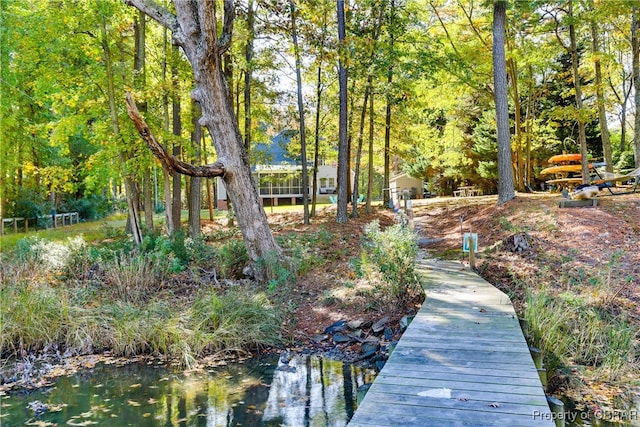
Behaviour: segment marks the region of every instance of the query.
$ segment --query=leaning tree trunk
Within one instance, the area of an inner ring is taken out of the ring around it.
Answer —
[[[138,0],[126,0],[131,4],[170,29],[173,33],[173,41],[182,48],[192,67],[196,87],[192,92],[192,96],[200,105],[203,113],[200,123],[207,128],[212,138],[223,172],[221,176],[226,186],[229,198],[235,208],[239,226],[244,238],[248,255],[255,266],[260,265],[259,261],[269,256],[281,256],[282,253],[271,232],[250,167],[222,67],[223,55],[229,48],[233,26],[234,13],[232,0],[224,0],[224,12],[223,27],[219,33],[216,12],[216,2],[175,0],[176,15],[155,3]],[[256,278],[265,279],[270,277],[270,271],[255,269]]]

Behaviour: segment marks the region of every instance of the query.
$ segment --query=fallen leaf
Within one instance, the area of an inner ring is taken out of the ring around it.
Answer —
[[[127,401],[128,405],[136,407],[141,406],[141,404],[137,402],[132,400],[129,400]]]

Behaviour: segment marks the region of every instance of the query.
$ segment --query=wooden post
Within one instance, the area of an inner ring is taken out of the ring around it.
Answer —
[[[18,218],[13,218],[13,224],[14,232],[17,233],[18,231],[17,226]]]
[[[4,218],[0,217],[0,235],[4,235]]]
[[[475,242],[474,235],[470,232],[469,239],[469,263],[471,270],[475,269],[475,254],[474,250]]]
[[[547,395],[547,400],[551,411],[554,416],[554,420],[556,427],[565,427],[564,404],[561,400]]]
[[[28,233],[28,218],[25,218],[25,233]]]

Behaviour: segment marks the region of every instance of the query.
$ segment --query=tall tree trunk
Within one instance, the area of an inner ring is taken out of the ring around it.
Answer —
[[[348,171],[349,156],[347,136],[347,120],[348,116],[347,105],[347,71],[344,66],[346,51],[345,40],[346,36],[345,27],[344,0],[337,0],[337,12],[338,28],[339,48],[340,52],[339,59],[339,137],[338,164],[338,180],[337,223],[346,223],[348,220]]]
[[[529,63],[528,70],[528,88],[527,103],[525,121],[526,147],[526,167],[525,184],[528,190],[531,188],[531,181],[533,168],[531,162],[531,147],[534,118],[533,104],[534,102],[534,81],[533,66]]]
[[[371,213],[371,207],[373,183],[374,163],[373,149],[374,137],[374,95],[372,90],[369,99],[369,134],[368,157],[367,191],[366,204],[365,211],[367,214]]]
[[[245,53],[246,69],[244,73],[244,110],[245,114],[244,127],[244,138],[245,148],[248,154],[250,152],[251,142],[251,131],[252,127],[251,112],[251,94],[253,61],[253,42],[255,37],[254,20],[254,0],[248,0],[247,19],[247,28],[248,32],[247,41],[245,48]]]
[[[306,146],[306,137],[305,120],[303,99],[302,90],[301,63],[296,24],[296,7],[293,0],[289,1],[291,13],[292,37],[294,50],[297,88],[297,99],[299,118],[299,125],[301,149],[302,175],[302,196],[304,213],[303,217],[305,226],[309,224],[308,174]]]
[[[591,23],[592,47],[594,57],[595,79],[597,103],[602,145],[603,149],[604,160],[606,163],[606,170],[609,172],[613,172],[613,165],[612,150],[606,114],[601,67],[599,42],[596,23],[593,19]]]
[[[582,91],[579,70],[579,61],[577,44],[575,30],[573,10],[573,0],[568,0],[569,25],[570,41],[570,52],[572,60],[572,66],[575,94],[577,113],[577,117],[580,149],[582,157],[582,183],[586,184],[590,183],[588,153],[587,148],[585,126],[584,119],[582,118],[583,106]]]
[[[189,209],[188,214],[189,236],[195,238],[199,236],[201,227],[200,221],[201,199],[201,177],[193,176],[189,182]],[[202,137],[202,127],[199,122],[200,112],[198,105],[194,102],[192,105],[192,117],[194,129],[191,136],[192,145],[194,150],[194,163],[198,165],[201,163],[201,153],[200,149]]]
[[[144,11],[154,19],[172,30],[174,43],[182,47],[185,54],[192,66],[196,87],[192,92],[192,97],[200,103],[203,113],[200,123],[207,128],[212,137],[217,154],[224,171],[222,178],[225,183],[229,199],[235,207],[239,226],[244,238],[248,256],[252,260],[257,280],[267,280],[275,275],[275,270],[258,261],[267,257],[280,257],[282,253],[271,232],[259,195],[257,186],[253,177],[226,81],[222,68],[222,59],[224,54],[230,48],[234,17],[234,5],[232,0],[224,0],[224,15],[220,32],[216,12],[215,2],[175,2],[176,15],[154,3],[148,3],[143,0],[127,0],[127,2]]]
[[[390,137],[392,113],[392,87],[394,70],[393,67],[393,61],[389,61],[387,73],[387,84],[386,97],[385,120],[384,149],[383,193],[383,206],[388,206],[391,198],[390,189]],[[388,27],[389,37],[389,49],[391,54],[394,54],[395,34],[395,0],[391,0],[390,5],[389,23]]]
[[[505,49],[506,0],[496,0],[494,4],[493,27],[493,63],[494,85],[494,97],[496,109],[497,140],[498,150],[498,205],[507,202],[515,197],[510,141],[509,126],[507,81]]]
[[[367,84],[365,88],[363,103],[361,110],[358,132],[358,139],[356,148],[355,169],[352,202],[352,217],[358,217],[358,208],[359,186],[360,174],[361,158],[363,142],[365,121],[368,104],[369,90],[370,92],[372,77],[370,74],[367,79]]]
[[[210,221],[214,221],[214,207],[217,207],[217,203],[215,191],[213,191],[213,186],[211,178],[206,178],[206,187],[208,202],[209,217]],[[204,164],[208,164],[207,158],[206,141],[204,137],[204,132],[202,131],[203,137],[201,141],[202,144],[201,151]]]
[[[314,145],[314,150],[312,196],[312,206],[310,216],[316,216],[316,203],[318,191],[318,181],[317,177],[319,164],[319,151],[320,129],[321,105],[323,90],[322,71],[325,43],[326,39],[327,19],[327,10],[323,8],[322,34],[318,56],[317,78],[316,85],[316,99]]]
[[[111,50],[108,42],[105,18],[103,17],[101,31],[101,41],[104,55],[107,78],[107,91],[112,129],[116,138],[123,143],[118,118],[115,99],[115,88],[113,64],[111,57]],[[135,198],[136,193],[135,184],[128,169],[127,158],[123,149],[120,153],[120,159],[124,172],[124,179],[128,210],[128,222],[129,232],[132,234],[136,247],[142,243],[142,234],[139,221],[138,205]]]
[[[373,95],[373,75],[371,70],[375,62],[376,46],[382,27],[385,9],[385,0],[382,0],[378,6],[378,16],[376,24],[370,36],[368,54],[368,68],[369,68],[365,93],[360,121],[356,159],[356,168],[354,182],[353,209],[353,216],[358,217],[357,205],[358,207],[360,172],[362,148],[363,142],[365,118],[368,105],[368,98]],[[372,8],[372,12],[376,13],[376,4]]]
[[[518,86],[518,74],[517,65],[513,57],[506,60],[507,68],[507,72],[509,77],[508,81],[511,83],[513,104],[514,106],[515,148],[515,186],[518,191],[524,191],[524,168],[523,161],[522,138],[522,118],[520,100]]]
[[[145,61],[146,29],[146,17],[144,12],[139,11],[138,17],[134,19],[134,32],[135,44],[134,67],[134,86],[139,90],[144,90],[146,85]],[[144,212],[145,224],[149,232],[153,232],[154,228],[153,220],[154,214],[153,191],[151,176],[151,166],[146,166],[143,171],[143,183],[142,181]],[[142,104],[140,108],[143,113],[146,112],[146,105]]]
[[[171,65],[172,83],[173,92],[172,101],[172,134],[177,137],[173,144],[173,156],[180,157],[182,149],[179,141],[182,133],[181,110],[181,101],[178,77],[177,63],[179,55],[177,47],[174,45]],[[182,189],[182,178],[180,174],[173,174],[172,197],[172,208],[171,212],[174,229],[174,233],[179,231],[181,227]]]
[[[639,18],[640,8],[635,5],[632,9],[632,24],[631,28],[632,56],[633,80],[635,95],[635,105],[640,106],[640,42],[638,33],[639,29]],[[633,141],[635,160],[635,166],[640,168],[640,115],[636,110],[634,122],[634,134]]]

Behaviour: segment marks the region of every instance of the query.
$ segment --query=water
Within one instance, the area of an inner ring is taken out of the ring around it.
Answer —
[[[10,427],[27,425],[46,426],[134,426],[138,427],[171,426],[345,426],[355,411],[357,388],[373,381],[375,373],[346,363],[312,356],[294,358],[286,365],[275,357],[245,362],[212,369],[208,372],[186,373],[171,370],[165,367],[134,364],[121,367],[99,365],[93,369],[58,379],[53,387],[28,394],[13,394],[0,397],[0,427]],[[48,409],[39,416],[34,412],[40,408],[37,402],[45,403]]]

